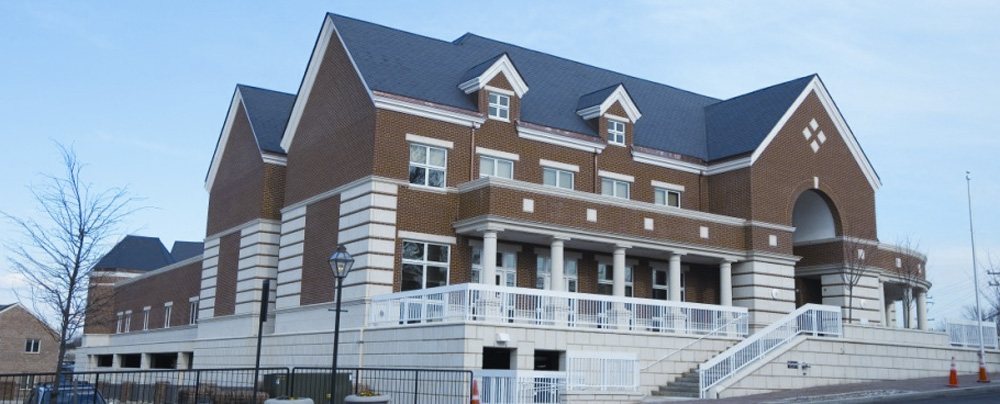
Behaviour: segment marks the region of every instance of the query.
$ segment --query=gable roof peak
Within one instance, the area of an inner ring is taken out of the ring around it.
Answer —
[[[596,118],[605,114],[609,108],[617,102],[622,106],[628,116],[628,119],[634,123],[640,118],[642,114],[629,94],[623,83],[619,83],[584,95],[580,97],[576,113],[586,120]]]
[[[493,78],[499,74],[503,74],[511,85],[516,95],[520,98],[528,91],[528,87],[515,66],[507,52],[504,52],[472,67],[463,75],[462,80],[458,87],[467,94],[480,90],[488,84]]]

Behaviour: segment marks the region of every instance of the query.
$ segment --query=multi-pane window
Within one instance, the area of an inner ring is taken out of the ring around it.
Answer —
[[[191,325],[197,324],[198,318],[199,306],[199,302],[196,298],[190,301],[189,323]]]
[[[124,331],[122,332],[129,333],[130,331],[132,312],[130,311],[126,311],[124,317]]]
[[[480,177],[490,176],[511,179],[513,178],[513,161],[489,156],[480,156]]]
[[[490,91],[488,97],[488,114],[490,118],[505,120],[509,120],[510,98],[509,96]]]
[[[663,205],[676,207],[680,207],[680,199],[681,193],[678,191],[662,189],[656,188],[658,189],[654,189],[655,201],[656,205]]]
[[[25,339],[25,353],[40,353],[40,339]]]
[[[430,288],[447,285],[448,280],[450,257],[450,246],[414,241],[403,241],[401,291]]]
[[[164,321],[163,328],[169,328],[170,326],[171,317],[172,313],[172,302],[169,302],[165,304],[164,309]]]
[[[496,255],[496,277],[493,284],[511,287],[516,287],[516,276],[517,272],[516,263],[516,253],[500,251]],[[472,283],[479,283],[481,278],[482,258],[482,249],[474,247],[472,257]]]
[[[574,189],[574,173],[570,171],[562,170],[554,168],[544,167],[543,170],[543,185],[557,187],[567,189]]]
[[[613,266],[605,263],[599,263],[598,268],[598,294],[611,295],[613,294]],[[626,265],[625,270],[625,297],[633,297],[633,270],[631,265]]]
[[[602,194],[619,198],[629,199],[630,191],[630,183],[625,181],[608,178],[602,178]]]
[[[665,300],[669,300],[669,289],[668,272],[664,270],[654,270],[653,273],[652,297],[655,299]],[[680,281],[680,297],[681,301],[685,301],[685,286],[686,276],[682,271]]]
[[[149,328],[150,309],[151,308],[147,307],[143,309],[143,330],[148,330]]]
[[[118,313],[117,314],[117,318],[116,333],[120,333],[119,334],[123,332],[124,318],[124,313],[120,312]]]
[[[608,138],[608,142],[614,144],[625,145],[625,123],[623,122],[611,119],[607,119],[608,127],[607,132]]]
[[[442,148],[417,144],[410,144],[409,182],[412,184],[431,187],[441,188],[445,187],[446,180],[447,158],[447,150]]]
[[[548,289],[551,282],[551,259],[547,256],[537,256],[536,283],[536,288],[544,290]],[[578,292],[578,269],[577,260],[571,259],[565,259],[563,265],[563,272],[565,291],[574,292]]]

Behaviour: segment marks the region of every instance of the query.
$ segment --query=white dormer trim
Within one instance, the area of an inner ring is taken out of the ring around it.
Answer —
[[[528,87],[512,63],[507,54],[504,54],[479,76],[459,84],[458,88],[467,94],[483,89],[497,74],[503,73],[512,87],[517,97],[520,98],[528,91]]]
[[[824,85],[818,76],[814,76],[795,101],[752,154],[750,158],[750,165],[757,161],[770,144],[811,92],[815,92],[826,112],[833,122],[837,130],[874,191],[878,190],[882,185],[870,162],[864,153],[843,117],[840,113]]]
[[[290,150],[297,128],[303,114],[323,60],[331,39],[335,34],[357,75],[370,99],[374,103],[373,93],[359,69],[348,48],[342,39],[329,15],[325,19],[303,78],[285,130],[282,137],[281,146],[286,152]]]
[[[579,116],[586,120],[593,119],[605,114],[610,107],[616,102],[620,102],[626,113],[627,117],[630,122],[634,123],[641,118],[641,114],[639,110],[623,85],[619,84],[616,88],[601,104],[582,109],[576,111]]]

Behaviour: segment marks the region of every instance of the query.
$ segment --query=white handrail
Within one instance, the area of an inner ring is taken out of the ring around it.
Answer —
[[[702,336],[680,348],[678,348],[655,361],[650,364],[642,369],[642,372],[661,362],[684,350],[706,338],[714,334],[718,331],[722,329],[730,326],[739,320],[745,320],[745,316],[744,318],[736,317],[738,318],[734,318],[727,323],[720,326],[709,333]]]
[[[772,324],[699,366],[700,398],[706,398],[709,390],[746,367],[762,358],[767,354],[801,334],[807,334],[843,337],[842,313],[840,307],[807,304]]]

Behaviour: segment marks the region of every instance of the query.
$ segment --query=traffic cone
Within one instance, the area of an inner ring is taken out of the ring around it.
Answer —
[[[990,383],[990,381],[987,374],[984,355],[979,354],[979,378],[977,382],[982,383]]]
[[[480,397],[479,395],[477,381],[474,379],[472,382],[472,393],[471,400],[470,404],[480,404]]]
[[[950,371],[948,387],[959,387],[957,372],[954,355],[951,359],[951,367]]]

